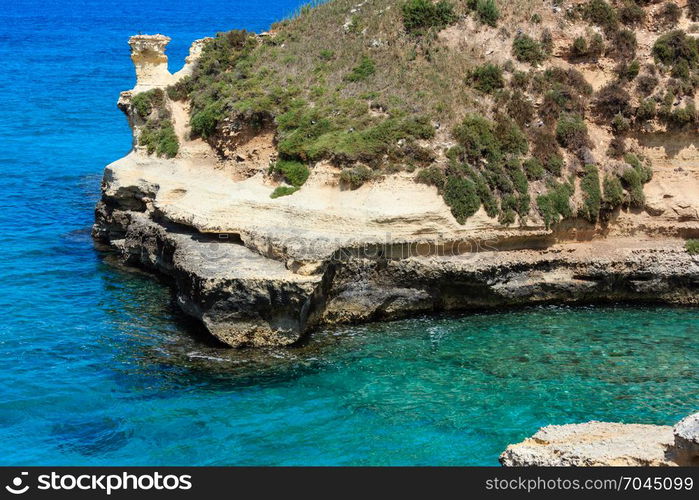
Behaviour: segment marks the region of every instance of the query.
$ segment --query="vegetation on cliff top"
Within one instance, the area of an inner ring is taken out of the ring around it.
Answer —
[[[190,100],[192,132],[216,145],[228,129],[249,128],[274,131],[279,160],[269,173],[290,184],[276,194],[289,194],[301,186],[316,163],[324,160],[342,169],[341,183],[353,189],[380,175],[399,171],[414,172],[416,180],[436,187],[461,224],[481,208],[504,225],[539,215],[549,227],[563,218],[579,216],[593,223],[605,221],[618,206],[640,207],[644,205],[643,186],[652,173],[645,159],[628,157],[629,135],[659,125],[683,130],[696,125],[696,112],[692,99],[699,80],[696,39],[677,29],[677,10],[652,7],[647,1],[556,1],[558,12],[541,2],[484,0],[336,0],[301,9],[297,15],[274,26],[271,34],[260,37],[244,31],[221,33],[207,43],[192,76],[168,89],[169,98]],[[600,60],[613,65],[615,78],[595,92],[577,66]],[[651,22],[660,29],[648,60],[640,60],[636,31]],[[591,129],[606,128],[611,138],[599,154],[599,139],[590,139]],[[503,40],[509,50],[492,53],[484,51],[493,40]],[[463,37],[463,30],[472,30],[473,40]],[[694,2],[690,2],[686,15],[692,15]],[[559,45],[569,35],[569,47]],[[280,165],[295,165],[286,173]]]
[[[171,119],[171,114],[165,104],[165,92],[159,88],[136,94],[131,101],[135,113],[140,119],[145,121],[138,138],[139,145],[144,146],[148,153],[171,158],[175,157],[179,150],[179,141],[176,135]]]

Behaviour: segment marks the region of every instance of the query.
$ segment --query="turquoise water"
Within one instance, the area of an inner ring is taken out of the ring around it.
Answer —
[[[127,153],[131,139],[125,120],[115,106],[118,92],[134,85],[126,40],[133,32],[162,32],[174,37],[168,51],[176,70],[192,40],[232,26],[260,30],[293,10],[301,1],[178,2],[124,1],[49,2],[17,0],[0,9],[0,110],[0,226],[3,230],[0,251],[0,423],[0,464],[134,464],[163,465],[234,464],[494,464],[503,447],[534,432],[540,425],[597,419],[670,424],[699,406],[698,310],[654,307],[540,308],[515,312],[413,320],[320,332],[305,345],[295,349],[240,352],[220,349],[176,311],[167,287],[145,275],[120,270],[93,249],[89,233],[103,165]]]

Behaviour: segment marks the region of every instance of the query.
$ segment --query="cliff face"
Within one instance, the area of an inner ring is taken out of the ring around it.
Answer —
[[[653,161],[653,179],[644,186],[644,208],[622,205],[609,212],[603,224],[572,217],[550,227],[533,211],[516,226],[488,214],[483,206],[465,220],[458,221],[439,188],[414,182],[414,170],[385,171],[359,187],[348,184],[347,168],[325,159],[314,162],[301,190],[293,183],[282,186],[294,192],[293,196],[270,197],[280,186],[279,174],[273,171],[284,159],[276,122],[246,110],[220,122],[215,134],[205,138],[192,132],[191,107],[200,105],[177,94],[189,84],[208,39],[195,42],[182,72],[170,75],[164,50],[169,38],[162,35],[138,35],[130,40],[137,78],[136,88],[121,94],[119,104],[134,129],[134,151],[105,168],[102,199],[96,209],[95,237],[113,247],[126,261],[171,277],[183,310],[202,321],[213,335],[230,346],[289,345],[319,325],[395,318],[409,314],[550,302],[653,301],[686,304],[698,303],[699,261],[684,250],[684,239],[699,236],[699,163],[691,133],[646,136],[637,148]],[[446,47],[467,33],[486,44],[498,44],[488,28],[467,23],[441,32]],[[440,152],[435,162],[446,161],[442,152],[454,144],[439,123],[434,138],[419,145]],[[371,119],[383,120],[383,107],[371,107]],[[294,41],[263,42],[277,48]],[[398,148],[410,145],[411,140],[397,139]]]

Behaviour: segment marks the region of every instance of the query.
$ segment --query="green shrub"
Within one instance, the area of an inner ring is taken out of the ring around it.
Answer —
[[[301,162],[289,160],[279,160],[271,166],[271,171],[281,175],[284,177],[285,181],[295,187],[300,187],[305,183],[309,176],[310,172],[307,166]]]
[[[638,170],[634,168],[629,168],[622,173],[622,181],[629,194],[628,202],[631,207],[642,208],[645,204],[645,196],[643,190],[643,182]]]
[[[656,105],[655,100],[649,98],[640,101],[638,107],[636,111],[636,118],[642,122],[648,121],[654,119],[656,115]]]
[[[604,192],[603,199],[605,210],[612,210],[623,203],[624,196],[623,187],[619,179],[614,175],[607,174],[604,179],[603,188]]]
[[[429,167],[421,170],[416,177],[416,182],[437,187],[441,191],[445,184],[446,178],[442,170],[436,167]]]
[[[480,206],[480,199],[477,193],[475,185],[471,180],[459,177],[449,177],[445,185],[443,195],[444,201],[450,208],[453,215],[459,224],[464,224],[466,220],[477,212]]]
[[[683,106],[679,106],[672,110],[668,118],[668,122],[670,126],[676,129],[683,129],[694,125],[697,120],[697,114],[695,105],[693,101],[689,101]]]
[[[611,47],[613,55],[619,59],[624,60],[630,60],[635,57],[637,46],[637,41],[635,33],[628,29],[617,30],[614,34]]]
[[[633,0],[626,0],[623,5],[618,10],[619,19],[624,25],[635,26],[642,24],[645,20],[646,15],[644,10]]]
[[[178,81],[174,84],[167,87],[166,91],[169,98],[175,101],[183,101],[187,99],[189,95],[192,90],[192,79],[189,75],[184,77]]]
[[[331,50],[327,49],[323,49],[319,52],[319,56],[322,60],[327,61],[328,61],[332,60],[335,56],[335,52]]]
[[[687,35],[681,30],[675,30],[659,37],[654,44],[652,49],[652,53],[656,61],[664,64],[671,67],[684,59],[690,68],[694,68],[699,60],[699,52],[696,39]]]
[[[475,88],[485,93],[492,93],[494,90],[503,88],[505,84],[501,67],[497,65],[488,63],[474,68],[470,73],[469,78],[473,83]]]
[[[559,155],[560,151],[558,143],[554,133],[544,126],[531,131],[532,156],[538,159],[543,164],[547,164],[553,156]]]
[[[615,116],[619,114],[623,116],[629,116],[631,111],[630,104],[631,97],[619,82],[611,82],[600,89],[597,93],[593,104],[595,113],[601,118],[607,120],[611,120]]]
[[[668,1],[658,10],[657,17],[663,27],[667,28],[676,26],[680,19],[681,15],[681,9],[674,1]]]
[[[583,58],[588,56],[589,52],[589,48],[587,40],[581,36],[574,39],[572,46],[571,44],[570,53],[571,57],[576,58]]]
[[[569,114],[563,114],[556,124],[556,137],[559,143],[564,147],[572,151],[578,151],[589,144],[589,140],[588,136],[587,127],[582,119],[579,115]]]
[[[497,25],[497,22],[500,17],[500,13],[495,0],[477,0],[475,8],[478,19],[484,24],[494,27]]]
[[[483,206],[485,211],[489,217],[493,218],[497,216],[499,212],[498,204],[492,190],[483,176],[472,169],[470,169],[469,176],[475,185],[477,194]]]
[[[343,169],[340,176],[341,183],[348,185],[352,190],[357,189],[365,183],[373,178],[373,171],[364,165],[359,165],[354,167]]]
[[[501,204],[501,212],[498,221],[501,225],[507,226],[514,223],[516,219],[516,215],[517,199],[514,195],[507,195],[502,198]]]
[[[658,78],[653,75],[643,74],[638,77],[636,81],[636,88],[639,94],[643,96],[649,96],[657,86],[659,82]]]
[[[163,107],[165,102],[165,94],[162,89],[158,88],[136,94],[132,99],[132,105],[137,114],[143,119],[145,119],[149,117],[154,109],[159,109]]]
[[[494,124],[490,121],[477,114],[470,114],[465,117],[462,123],[456,126],[453,131],[453,136],[458,143],[464,148],[464,155],[466,159],[472,162],[477,162],[484,158],[491,160],[498,159],[501,155],[500,146],[494,134]]]
[[[175,157],[179,149],[179,141],[177,137],[173,126],[171,120],[149,120],[142,130],[139,136],[139,144],[146,147],[148,154],[155,154],[169,158]]]
[[[690,239],[685,242],[685,250],[691,255],[698,255],[699,253],[699,240],[697,239]]]
[[[519,61],[528,63],[537,66],[545,60],[547,56],[540,43],[526,34],[520,33],[514,39],[512,49],[513,56]]]
[[[407,32],[413,34],[421,34],[430,29],[440,30],[453,23],[458,19],[454,12],[454,7],[452,3],[448,1],[442,0],[436,3],[429,0],[410,0],[402,5],[403,22]]]
[[[597,60],[605,51],[605,45],[604,38],[598,33],[594,33],[588,44],[588,48],[586,56],[593,60]]]
[[[537,197],[537,207],[544,220],[546,228],[549,229],[560,220],[561,217],[566,218],[572,216],[572,210],[570,206],[570,198],[574,192],[574,187],[570,184],[566,183],[560,184],[552,182],[547,193]]]
[[[616,135],[612,137],[607,150],[606,153],[609,157],[615,158],[619,158],[626,153],[626,142],[624,136]]]
[[[544,166],[547,171],[552,175],[556,177],[560,176],[565,166],[565,162],[562,156],[554,153],[548,156],[548,158]]]
[[[524,127],[532,121],[534,113],[534,107],[531,101],[525,94],[518,90],[517,90],[512,93],[507,104],[506,109],[508,116],[512,118],[520,127]]]
[[[576,37],[573,41],[569,49],[569,56],[573,61],[590,60],[596,60],[605,52],[605,46],[603,37],[599,34],[595,33],[589,41],[583,36]]]
[[[359,64],[355,67],[352,70],[349,74],[345,76],[345,80],[351,82],[357,82],[365,80],[371,76],[375,74],[376,69],[374,61],[368,56],[363,56]]]
[[[530,77],[528,73],[523,71],[515,71],[512,76],[511,81],[511,88],[521,90],[526,90],[529,85],[530,81]]]
[[[523,132],[515,122],[509,118],[500,114],[496,119],[494,131],[495,138],[499,144],[499,148],[502,153],[517,156],[521,155],[527,152],[528,148],[528,142]]]
[[[202,110],[197,112],[191,116],[190,122],[192,134],[206,139],[212,136],[215,132],[219,122],[225,115],[219,102],[212,102]]]
[[[617,114],[612,121],[611,125],[612,129],[615,134],[624,134],[629,131],[631,126],[630,121],[621,114]]]
[[[615,71],[620,81],[629,82],[635,79],[638,75],[640,71],[640,63],[636,60],[630,62],[623,61],[615,67]]]
[[[600,186],[599,169],[594,165],[586,165],[584,169],[584,174],[581,180],[581,189],[583,193],[583,203],[579,211],[579,216],[591,223],[596,223],[598,219],[601,207],[602,197]]]
[[[277,198],[294,194],[294,193],[300,189],[298,187],[284,186],[278,186],[269,196],[274,199]]]
[[[528,179],[533,181],[542,179],[545,174],[545,170],[543,166],[540,161],[536,158],[530,158],[523,161],[523,167]]]
[[[603,28],[607,34],[616,30],[618,23],[618,17],[617,12],[610,4],[603,0],[591,0],[583,6],[583,18],[591,23]]]

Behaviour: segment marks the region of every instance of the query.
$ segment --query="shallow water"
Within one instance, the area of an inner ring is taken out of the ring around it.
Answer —
[[[0,464],[171,464],[496,464],[496,456],[509,443],[531,434],[541,425],[597,419],[670,424],[697,407],[699,388],[698,310],[655,307],[538,308],[514,312],[412,320],[319,332],[302,348],[240,352],[217,348],[172,307],[169,289],[152,278],[110,266],[93,248],[89,233],[103,165],[125,154],[131,145],[128,126],[115,105],[118,92],[134,85],[126,38],[137,31],[166,33],[174,38],[168,50],[172,61],[182,61],[191,40],[233,27],[261,30],[302,3],[293,1],[177,2],[59,2],[16,0],[0,9],[0,57],[6,70],[0,73],[0,226],[3,230],[0,251],[0,442]]]

